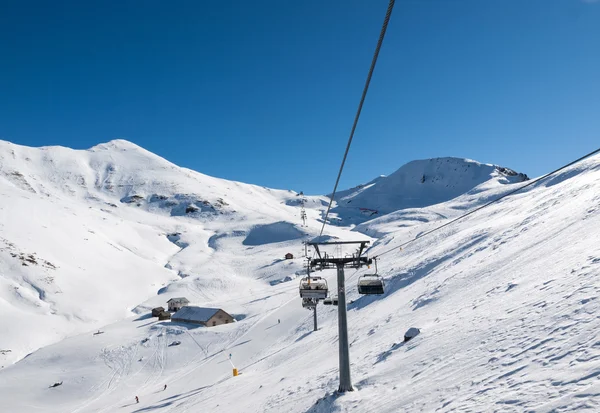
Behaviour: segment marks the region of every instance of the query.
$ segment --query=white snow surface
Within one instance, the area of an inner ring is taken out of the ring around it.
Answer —
[[[304,248],[301,241],[318,236],[326,197],[307,197],[307,226],[301,226],[298,194],[213,178],[176,166],[122,139],[82,152],[60,147],[28,148],[0,141],[0,305],[0,410],[26,412],[433,412],[526,412],[600,411],[600,315],[600,156],[590,158],[431,235],[421,234],[522,184],[515,177],[495,176],[495,168],[485,169],[480,181],[471,179],[454,194],[441,196],[435,186],[419,205],[401,199],[398,194],[375,201],[389,206],[359,226],[325,227],[329,239],[372,241],[369,255],[380,255],[377,268],[387,283],[384,296],[358,296],[355,285],[359,276],[374,269],[347,270],[348,318],[354,392],[338,394],[337,307],[318,306],[319,330],[312,332],[312,313],[302,308],[295,274],[303,271],[303,259],[284,260],[287,251],[301,258]],[[201,307],[222,308],[236,317],[237,323],[207,328],[150,318],[150,309],[180,295]],[[411,326],[421,333],[405,344],[402,337]],[[335,271],[321,272],[335,291]],[[444,179],[461,181],[447,171]],[[352,247],[330,253],[351,253]],[[413,239],[403,250],[395,247]],[[233,378],[233,366],[242,374]]]
[[[402,209],[413,208],[421,208],[451,200],[483,184],[492,182],[500,184],[506,184],[518,182],[528,179],[527,175],[496,165],[484,164],[471,160],[459,158],[446,157],[413,161],[406,164],[389,176],[381,176],[365,184],[336,194],[337,206],[332,210],[346,225],[371,219]]]

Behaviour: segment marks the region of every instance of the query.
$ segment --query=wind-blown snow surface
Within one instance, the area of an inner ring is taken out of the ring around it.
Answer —
[[[279,263],[272,256],[282,257],[290,247],[297,256],[302,246],[284,241],[315,236],[320,209],[307,209],[311,225],[298,229],[293,225],[299,222],[299,208],[287,205],[299,197],[294,192],[269,189],[210,177],[177,166],[127,141],[117,140],[83,151],[59,147],[30,148],[0,141],[0,308],[4,317],[0,323],[2,334],[0,350],[11,350],[0,354],[0,365],[8,365],[40,347],[121,319],[154,304],[162,304],[173,295],[186,295],[189,299],[202,300],[230,298],[262,286],[302,268],[301,263]],[[273,235],[279,243],[272,254],[261,254],[265,244],[273,241]],[[244,239],[251,240],[252,247],[243,245]],[[150,297],[154,299],[138,308]],[[286,230],[272,232],[269,228]]]
[[[400,209],[413,208],[421,208],[451,200],[486,182],[494,182],[505,184],[520,182],[529,178],[525,175],[497,165],[485,164],[465,159],[447,157],[413,161],[406,164],[389,176],[381,176],[363,185],[336,194],[337,206],[332,211],[347,225],[387,214]]]
[[[116,229],[101,227],[107,239],[122,238],[130,250],[121,259],[131,266],[138,258],[159,268],[138,284],[165,283],[164,292],[138,305],[139,314],[102,327],[103,334],[81,333],[39,350],[19,362],[0,370],[0,398],[4,410],[26,412],[315,412],[348,411],[368,412],[429,411],[598,411],[600,407],[600,341],[598,334],[600,255],[600,157],[595,157],[533,186],[432,235],[420,237],[422,233],[514,187],[489,179],[456,199],[424,208],[401,211],[364,223],[354,232],[332,227],[330,235],[343,239],[364,238],[361,232],[378,238],[370,252],[375,255],[392,250],[379,258],[379,272],[386,278],[387,294],[375,297],[359,297],[354,286],[360,274],[371,270],[347,271],[350,351],[355,392],[337,395],[337,308],[319,306],[320,330],[312,332],[312,314],[302,309],[296,282],[268,283],[302,269],[299,260],[280,260],[285,252],[300,253],[300,240],[243,245],[250,233],[287,234],[287,226],[281,224],[299,216],[293,201],[295,194],[260,192],[269,203],[269,214],[240,212],[244,219],[182,217],[129,204],[112,209],[105,226],[116,221],[131,233],[149,227],[156,231],[156,244],[147,245],[151,237],[145,232],[135,241]],[[212,328],[197,328],[148,318],[144,310],[177,295],[185,295],[196,305],[222,308],[238,316],[238,322]],[[99,208],[52,191],[51,202],[29,195],[32,209],[45,207],[52,218],[68,204],[79,205],[75,222],[56,218],[57,226],[96,227],[94,216],[104,217]],[[75,262],[87,269],[85,259],[50,254],[51,246],[26,240],[35,236],[33,223],[29,235],[20,234],[14,248],[27,254],[36,246],[38,261],[47,260],[61,269]],[[319,209],[310,210],[308,227],[295,227],[311,236],[318,234]],[[189,276],[170,283],[160,278],[165,270],[174,281],[177,276],[160,266],[166,262]],[[2,196],[14,201],[23,197],[23,190],[2,185]],[[16,225],[28,223],[12,212],[15,227],[2,227],[3,236],[17,237]],[[406,344],[401,340],[408,327],[419,327],[422,333]],[[80,238],[68,245],[80,254],[88,248]],[[126,272],[111,274],[111,283],[125,282]],[[22,334],[32,333],[27,320],[16,329]],[[331,288],[335,289],[335,273],[324,271]],[[232,378],[229,356],[242,375]],[[394,247],[412,239],[416,240],[401,250]],[[62,380],[64,384],[53,389],[47,386]],[[21,280],[10,272],[8,280]],[[10,304],[11,317],[17,313]]]

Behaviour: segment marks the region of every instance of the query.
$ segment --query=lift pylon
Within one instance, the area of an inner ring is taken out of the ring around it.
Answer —
[[[339,358],[340,382],[338,392],[354,391],[351,380],[349,348],[347,325],[347,316],[344,267],[359,268],[364,265],[369,265],[373,261],[362,255],[369,241],[340,241],[336,242],[308,243],[313,246],[318,257],[310,260],[309,267],[320,267],[321,269],[332,268],[337,268],[337,296],[338,306]],[[325,246],[330,245],[337,246],[345,244],[360,244],[357,253],[347,257],[334,258],[320,251],[319,246]]]

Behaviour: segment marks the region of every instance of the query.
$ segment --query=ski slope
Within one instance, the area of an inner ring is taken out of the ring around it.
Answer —
[[[380,255],[378,271],[386,280],[386,295],[360,298],[355,287],[358,276],[373,269],[347,270],[349,336],[354,392],[337,395],[337,307],[319,305],[319,331],[312,332],[312,313],[302,308],[295,278],[302,270],[302,259],[282,260],[286,251],[300,256],[303,241],[319,234],[324,197],[307,197],[308,226],[300,227],[297,194],[214,180],[213,193],[177,174],[153,183],[143,175],[155,157],[120,141],[90,151],[42,150],[71,154],[84,170],[97,152],[115,157],[128,151],[144,157],[143,168],[127,167],[146,184],[112,192],[103,185],[89,185],[66,193],[58,178],[52,185],[34,163],[23,176],[36,193],[6,177],[0,180],[3,218],[0,233],[6,244],[0,251],[3,313],[0,349],[13,347],[16,351],[0,355],[0,400],[5,411],[36,412],[333,412],[600,411],[600,350],[598,309],[600,284],[600,156],[593,157],[429,236],[421,234],[518,186],[493,176],[444,201],[394,211],[352,227],[327,227],[328,235],[345,240],[370,239],[372,256]],[[222,308],[236,316],[237,323],[208,328],[159,321],[148,316],[149,309],[181,294],[197,305]],[[148,199],[159,193],[172,200],[180,193],[218,197],[234,207],[216,214],[207,210],[177,215],[172,206],[154,206]],[[19,156],[33,159],[38,150],[4,143],[2,157]],[[37,265],[22,266],[20,256],[11,253],[36,254]],[[416,326],[422,332],[408,343],[401,342],[405,331]],[[335,289],[335,271],[323,271],[331,289]],[[131,204],[119,200],[139,193],[144,197]],[[7,168],[4,159],[2,171],[19,170],[20,161]],[[55,278],[47,287],[39,287],[47,276]],[[103,211],[106,202],[118,205]],[[232,377],[233,365],[241,375]],[[395,248],[412,239],[403,249]]]
[[[285,263],[273,262],[289,251],[284,241],[306,239],[316,234],[320,209],[307,209],[311,227],[297,228],[299,207],[287,205],[299,198],[295,192],[271,189],[213,178],[177,166],[127,141],[117,140],[82,151],[59,147],[30,148],[0,141],[0,195],[2,199],[0,229],[0,308],[10,321],[2,329],[7,332],[0,349],[9,349],[0,365],[8,365],[41,347],[75,334],[95,329],[141,311],[146,300],[152,298],[162,304],[171,297],[183,294],[198,300],[232,297],[238,292],[260,288],[274,277],[278,279]],[[267,243],[278,241],[280,250],[272,255],[261,255]],[[257,253],[231,257],[229,247]],[[291,274],[303,267],[297,262],[288,269]],[[293,243],[294,252],[297,256],[303,248]]]

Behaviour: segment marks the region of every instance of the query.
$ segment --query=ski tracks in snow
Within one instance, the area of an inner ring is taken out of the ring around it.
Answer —
[[[138,359],[140,343],[139,342],[129,347],[122,346],[114,349],[103,349],[101,357],[111,372],[105,380],[89,389],[90,394],[102,389],[100,393],[93,396],[70,412],[73,413],[79,413],[86,412],[91,405],[103,399],[121,389],[135,387],[131,383],[137,376],[150,367],[143,385],[135,391],[139,392],[158,382],[162,377],[167,361],[166,348],[168,344],[166,329],[162,328],[152,341],[154,344],[154,352],[142,365],[138,370],[132,373],[132,368]],[[125,401],[130,401],[133,396],[123,396],[118,402],[100,409],[98,412],[112,412]]]
[[[105,348],[102,351],[100,356],[103,360],[107,367],[111,370],[111,374],[105,380],[89,389],[89,393],[93,393],[100,389],[104,389],[100,393],[91,397],[78,407],[71,411],[71,413],[77,413],[81,412],[95,402],[114,392],[123,377],[128,375],[131,369],[133,362],[137,357],[139,343],[135,345],[127,348],[123,346],[112,350]]]
[[[167,361],[168,334],[166,328],[161,327],[160,332],[151,340],[154,345],[154,351],[152,355],[142,366],[138,371],[127,377],[122,385],[132,390],[132,394],[120,398],[118,402],[99,410],[98,413],[109,412],[115,411],[117,407],[121,407],[124,403],[131,402],[134,396],[139,394],[143,394],[146,389],[157,384],[163,377],[163,375]],[[136,387],[136,383],[131,383],[142,371],[147,370],[146,367],[150,367],[144,382],[140,387]]]

